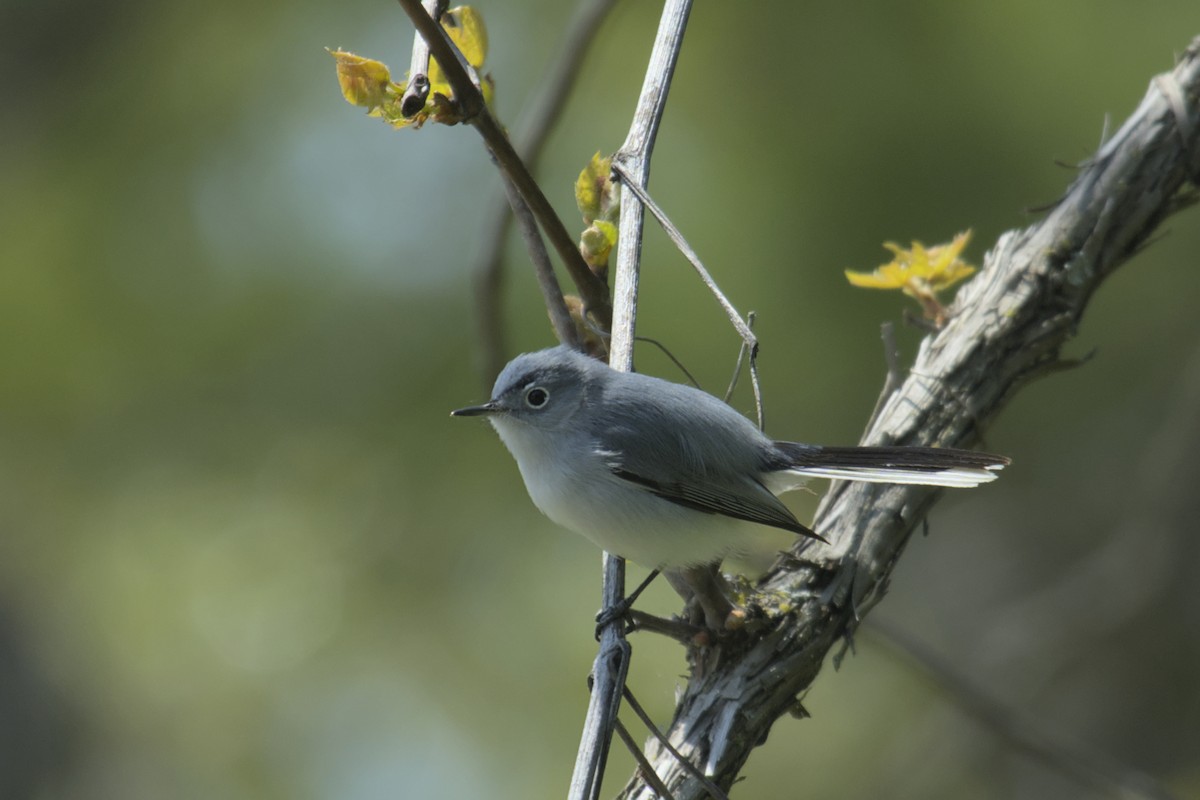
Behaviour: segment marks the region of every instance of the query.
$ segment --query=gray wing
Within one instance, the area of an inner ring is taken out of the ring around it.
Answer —
[[[706,513],[717,514],[791,531],[795,533],[825,541],[821,536],[797,520],[787,507],[762,485],[756,482],[744,492],[697,481],[681,481],[669,483],[654,480],[614,465],[611,468],[614,475],[644,488],[657,496],[682,506]]]
[[[594,425],[594,446],[613,475],[671,502],[705,513],[722,515],[782,529],[818,539],[822,538],[797,520],[790,510],[759,481],[765,454],[774,445],[746,418],[719,400],[696,389],[637,374],[622,374],[619,380],[607,383],[602,396],[589,403]]]

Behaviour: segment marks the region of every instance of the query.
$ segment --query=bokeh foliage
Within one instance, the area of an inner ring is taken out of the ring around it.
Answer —
[[[390,5],[8,3],[0,9],[0,137],[0,762],[0,796],[314,798],[558,796],[565,787],[582,714],[600,562],[588,545],[553,529],[529,504],[512,463],[488,429],[445,415],[483,393],[474,365],[469,273],[486,207],[500,192],[474,132],[430,126],[417,134],[370,124],[343,103],[322,47],[341,47],[406,64],[412,29]],[[1099,142],[1106,115],[1118,123],[1199,27],[1190,4],[1019,3],[697,4],[656,154],[651,187],[741,309],[758,311],[769,432],[810,441],[853,442],[872,406],[884,371],[877,323],[901,316],[903,297],[848,288],[842,269],[877,264],[881,241],[941,241],[972,227],[968,260],[1059,192],[1072,174],[1053,162],[1085,159]],[[879,612],[930,641],[982,685],[1058,732],[1165,779],[1183,795],[1200,793],[1200,618],[1196,424],[1200,218],[1192,210],[1108,284],[1083,323],[1075,355],[1097,352],[1085,366],[1029,386],[987,435],[987,445],[1016,459],[999,484],[940,504],[927,540],[914,541]],[[863,631],[858,656],[822,676],[806,703],[815,720],[782,722],[747,767],[747,796],[932,797],[1059,797],[1080,789],[1001,745]],[[620,145],[654,31],[655,4],[624,2],[607,24],[539,174],[564,218],[574,220],[573,183],[589,156]],[[718,310],[651,224],[639,331],[668,342],[712,390],[723,386],[738,346]],[[484,5],[500,119],[518,129],[521,101],[548,64],[570,8],[546,1]],[[552,338],[523,258],[514,246],[504,302],[516,347],[539,348]],[[656,715],[668,715],[681,654],[671,644],[637,639],[632,686]],[[645,349],[640,368],[675,377],[664,357]],[[649,606],[667,612],[675,601],[659,586]]]

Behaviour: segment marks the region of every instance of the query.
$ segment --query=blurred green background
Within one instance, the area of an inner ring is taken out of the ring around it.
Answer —
[[[394,132],[342,101],[326,45],[378,58],[404,73],[412,29],[395,3],[81,3],[10,0],[0,6],[0,365],[0,798],[520,798],[564,795],[586,701],[601,560],[589,544],[555,529],[529,503],[514,465],[486,425],[448,418],[448,410],[483,398],[469,274],[499,187],[476,134],[465,128]],[[697,3],[655,157],[651,187],[741,310],[757,310],[770,434],[839,444],[856,440],[883,378],[879,322],[900,317],[905,298],[850,289],[841,272],[884,262],[884,240],[938,242],[973,226],[970,260],[1061,192],[1074,173],[1054,163],[1084,160],[1200,29],[1195,2],[863,3]],[[1197,478],[1200,474],[1200,211],[1171,218],[1164,235],[1102,288],[1067,355],[1096,354],[1085,366],[1028,385],[987,433],[986,445],[1015,459],[998,485],[946,497],[931,516],[931,536],[912,542],[877,615],[932,646],[969,679],[1051,734],[1158,778],[1181,796],[1200,797],[1200,618]],[[838,673],[827,668],[805,702],[813,720],[783,719],[748,764],[736,797],[1100,797],[1004,743],[867,627]],[[620,146],[653,36],[659,5],[625,0],[604,25],[539,175],[573,230],[572,180],[589,155]],[[639,333],[665,340],[710,389],[727,380],[737,341],[686,265],[651,224],[647,237]],[[489,26],[499,114],[511,128],[557,50],[572,4],[535,0],[479,5]],[[509,353],[552,343],[525,257],[513,245],[505,301]],[[659,720],[667,719],[684,660],[678,646],[638,636],[631,685]],[[661,354],[641,349],[642,370],[678,378]],[[633,762],[617,755],[606,787],[615,792]],[[660,585],[646,606],[666,614],[677,601]],[[901,331],[907,358],[919,335]]]

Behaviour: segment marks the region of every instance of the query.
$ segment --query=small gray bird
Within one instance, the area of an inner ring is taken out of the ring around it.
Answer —
[[[517,463],[532,501],[551,520],[590,539],[604,550],[661,571],[685,598],[697,600],[709,628],[723,628],[730,605],[711,583],[722,558],[752,549],[757,539],[754,523],[820,539],[819,535],[798,521],[776,495],[798,488],[811,477],[966,488],[994,480],[1008,457],[950,448],[910,447],[829,447],[771,440],[738,411],[699,389],[636,373],[620,372],[565,345],[516,356],[500,373],[488,403],[452,411],[455,416],[486,415]]]

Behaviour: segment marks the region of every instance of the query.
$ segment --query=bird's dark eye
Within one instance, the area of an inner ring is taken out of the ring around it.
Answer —
[[[544,388],[535,386],[527,390],[525,394],[525,401],[528,406],[535,409],[543,407],[547,403],[549,398],[549,394]]]

